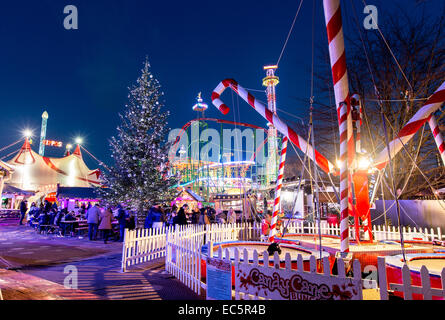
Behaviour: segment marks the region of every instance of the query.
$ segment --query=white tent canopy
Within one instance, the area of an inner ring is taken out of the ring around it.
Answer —
[[[12,185],[24,190],[31,190],[36,191],[49,187],[56,188],[57,185],[69,187],[89,187],[101,185],[100,176],[100,170],[90,170],[83,161],[79,145],[73,154],[60,158],[55,158],[43,157],[32,150],[27,139],[21,149],[7,164],[15,170],[8,184]]]

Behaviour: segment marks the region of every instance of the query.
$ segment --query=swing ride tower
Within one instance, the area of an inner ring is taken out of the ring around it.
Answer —
[[[266,185],[268,185],[272,182],[275,182],[277,177],[277,161],[278,143],[277,130],[271,122],[268,122],[268,135],[267,133],[268,141],[268,155],[266,165],[266,172],[265,177]],[[279,82],[279,78],[275,74],[275,70],[279,67],[276,65],[272,65],[263,67],[266,72],[266,76],[261,83],[266,87],[267,101],[267,106],[268,110],[272,112],[272,114],[276,114],[276,86]]]

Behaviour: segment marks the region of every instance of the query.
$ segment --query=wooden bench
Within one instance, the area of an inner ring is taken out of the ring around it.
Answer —
[[[87,231],[89,229],[88,225],[79,225],[79,226],[74,228],[75,233],[79,236],[81,233],[82,232]]]

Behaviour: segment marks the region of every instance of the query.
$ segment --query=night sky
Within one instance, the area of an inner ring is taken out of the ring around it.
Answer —
[[[213,89],[224,78],[234,78],[247,88],[262,89],[261,80],[264,76],[263,65],[276,63],[300,0],[288,1],[151,1],[57,0],[21,1],[2,1],[0,8],[0,107],[1,113],[0,148],[19,139],[24,128],[33,128],[35,140],[33,150],[38,151],[41,115],[45,109],[49,114],[47,138],[72,143],[76,136],[83,136],[86,148],[105,163],[110,163],[108,138],[116,133],[118,113],[122,111],[126,102],[129,87],[139,76],[143,61],[148,56],[154,74],[159,80],[165,93],[165,103],[171,114],[169,126],[176,129],[197,115],[191,109],[198,92],[202,91],[204,100],[209,104],[208,116],[242,121],[264,126],[266,122],[244,102],[240,100],[240,119],[234,111],[223,117],[211,103],[210,96]],[[310,92],[312,1],[306,0],[303,4],[277,74],[281,81],[277,89],[278,108],[303,117],[309,108],[294,98],[309,99]],[[415,8],[415,1],[392,1],[382,1],[366,1],[378,7],[380,17],[386,14],[397,14],[398,6]],[[63,26],[63,8],[71,4],[77,6],[79,13],[79,30],[65,30]],[[321,0],[316,3],[315,37],[317,44],[327,45]],[[47,147],[47,156],[62,156],[63,150]],[[443,4],[443,0],[427,1],[427,9],[434,13],[434,6]],[[343,1],[343,17],[352,11],[350,1]],[[231,93],[226,93],[222,99],[231,105]],[[85,156],[86,163],[92,168],[98,164]],[[261,100],[267,100],[262,92],[252,92]],[[363,11],[363,2],[356,0],[355,7]],[[15,150],[18,146],[0,153],[2,157]],[[344,24],[346,33],[353,20]],[[359,11],[358,15],[362,19],[366,16]]]

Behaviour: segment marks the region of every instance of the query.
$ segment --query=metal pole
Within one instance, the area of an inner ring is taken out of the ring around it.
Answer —
[[[315,197],[313,197],[313,203],[314,207],[313,212],[317,214],[318,218],[319,243],[320,260],[322,256],[322,246],[321,223],[321,213],[319,209],[319,193],[317,168],[314,164],[314,172],[315,178],[314,176],[315,188]],[[313,157],[315,160],[315,141],[314,137],[315,135],[313,121],[313,97],[311,97],[310,102],[310,116],[311,138],[311,143],[313,147],[314,145],[313,152]]]

